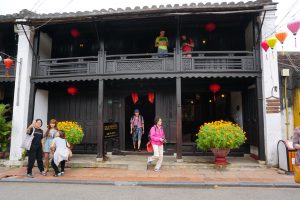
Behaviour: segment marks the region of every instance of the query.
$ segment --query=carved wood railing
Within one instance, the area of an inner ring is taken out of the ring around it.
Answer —
[[[255,57],[252,51],[216,51],[202,52],[173,53],[169,53],[162,55],[156,53],[134,54],[106,55],[105,52],[99,52],[98,56],[50,59],[46,59],[40,60],[36,72],[36,77],[66,76],[65,75],[71,76],[74,75],[111,75],[118,74],[123,75],[127,74],[148,73],[155,73],[166,72],[170,73],[175,72],[226,72],[230,71],[239,72],[250,72],[248,71],[258,72],[259,70],[255,63]]]

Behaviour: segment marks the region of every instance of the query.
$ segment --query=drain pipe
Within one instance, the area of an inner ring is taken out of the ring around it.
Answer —
[[[288,106],[287,91],[287,80],[289,76],[289,69],[282,69],[281,74],[284,78],[284,102],[285,106],[286,120],[286,141],[290,140],[289,139],[289,123],[290,125],[289,118]]]

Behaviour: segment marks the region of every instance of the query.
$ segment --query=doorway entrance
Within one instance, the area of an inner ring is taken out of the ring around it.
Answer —
[[[145,150],[146,143],[148,142],[148,134],[150,129],[153,125],[153,121],[155,117],[155,102],[153,103],[149,102],[147,94],[140,94],[139,96],[139,100],[134,104],[132,99],[130,95],[125,98],[125,150],[132,151],[133,149],[133,143],[132,136],[130,133],[130,120],[134,114],[134,109],[139,109],[140,113],[140,115],[142,115],[144,119],[145,132],[142,136],[141,150]]]

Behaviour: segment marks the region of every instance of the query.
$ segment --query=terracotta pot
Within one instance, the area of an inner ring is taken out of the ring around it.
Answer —
[[[0,159],[4,159],[5,157],[5,152],[0,152]]]
[[[225,149],[211,148],[211,150],[213,153],[215,157],[215,164],[218,165],[226,165],[228,164],[226,158],[230,151],[230,149]]]

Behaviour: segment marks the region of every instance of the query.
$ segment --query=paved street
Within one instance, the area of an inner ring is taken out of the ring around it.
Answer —
[[[86,200],[98,199],[105,200],[133,200],[158,199],[162,200],[167,199],[175,200],[192,199],[190,200],[199,199],[203,200],[207,199],[212,200],[216,199],[229,200],[266,200],[270,199],[275,200],[292,200],[299,199],[300,189],[261,188],[207,188],[173,187],[161,188],[163,187],[152,187],[130,186],[105,186],[101,185],[63,184],[53,184],[17,183],[0,183],[0,199],[11,200],[28,199],[33,200],[68,199],[77,200],[75,199]]]

